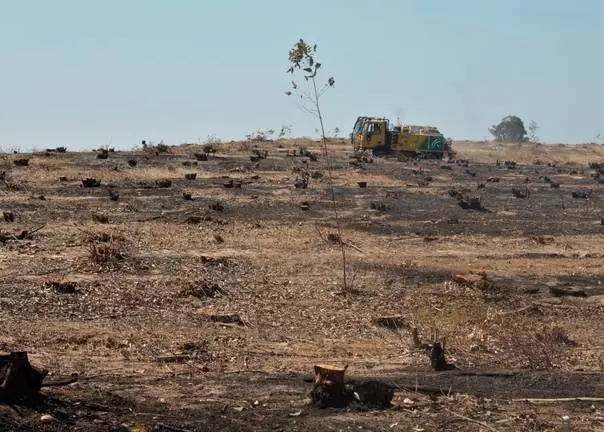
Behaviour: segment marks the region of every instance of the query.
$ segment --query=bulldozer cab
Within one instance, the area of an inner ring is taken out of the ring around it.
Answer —
[[[352,142],[354,150],[372,150],[376,148],[387,146],[387,139],[388,121],[384,119],[364,117],[359,117],[357,120],[353,129],[352,138]]]

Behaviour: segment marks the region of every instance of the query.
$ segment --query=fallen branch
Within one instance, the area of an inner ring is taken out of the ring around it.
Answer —
[[[45,225],[43,225],[31,231],[23,230],[20,234],[14,235],[12,235],[0,234],[0,241],[1,243],[5,243],[9,240],[23,240],[29,238],[35,233],[39,231],[45,227]]]
[[[345,241],[344,240],[340,238],[339,241],[340,244],[346,246],[350,247],[354,249],[363,254],[366,254],[363,250],[349,242]],[[332,243],[329,239],[329,238],[324,235],[320,230],[316,224],[314,226],[317,232],[322,240],[327,243]]]
[[[476,424],[494,432],[499,432],[499,430],[485,423],[471,418],[454,412],[449,410],[445,408],[445,412],[446,411],[458,418],[462,420],[468,421],[468,422]]]
[[[162,423],[158,423],[156,426],[169,431],[178,432],[191,432],[191,430],[187,429],[177,428],[179,427],[172,426]]]
[[[24,231],[18,236],[16,237],[20,240],[26,239],[29,238],[35,233],[39,231],[45,227],[45,224],[44,224],[30,232]]]
[[[506,316],[518,313],[521,313],[530,310],[534,308],[538,308],[539,304],[535,303],[533,303],[529,305],[515,310],[504,312],[500,315],[505,316]]]
[[[511,401],[516,402],[542,403],[548,403],[569,402],[581,401],[594,402],[604,402],[604,398],[596,397],[570,397],[568,398],[537,398],[511,399]]]
[[[160,215],[158,215],[146,218],[136,220],[138,221],[136,222],[145,222],[157,220],[162,218],[165,216],[162,214]]]
[[[77,374],[72,374],[71,376],[60,378],[53,380],[43,381],[42,383],[42,387],[56,387],[69,385],[78,381],[78,377],[79,378]]]
[[[346,242],[342,241],[342,243],[346,246],[350,247],[356,250],[362,254],[365,254],[365,252],[361,249],[349,242]]]

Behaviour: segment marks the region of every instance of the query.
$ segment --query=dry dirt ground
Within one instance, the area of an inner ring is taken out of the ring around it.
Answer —
[[[269,157],[252,162],[250,143],[223,144],[203,162],[195,159],[203,146],[183,145],[165,151],[110,152],[103,160],[95,152],[4,155],[1,162],[0,209],[6,213],[0,225],[0,351],[28,351],[32,364],[50,370],[52,377],[78,373],[79,381],[68,386],[43,388],[39,406],[0,407],[1,430],[160,431],[251,430],[565,431],[562,416],[569,415],[571,431],[604,431],[604,402],[592,398],[604,397],[604,186],[587,163],[604,161],[604,146],[522,145],[456,142],[457,161],[400,161],[388,157],[354,165],[346,141],[330,142],[330,162],[347,263],[348,288],[343,290],[341,246],[329,239],[336,229],[325,158],[317,142],[288,141],[257,144]],[[347,376],[378,379],[398,385],[389,410],[319,409],[307,405],[312,368],[318,363],[349,365]],[[421,341],[446,337],[447,358],[459,369],[432,373],[427,353],[411,344],[411,329],[417,327]],[[458,197],[479,198],[481,210],[461,208]],[[317,160],[287,154],[302,146],[319,156]],[[470,272],[486,274],[486,279],[471,281],[455,278]],[[293,186],[306,171],[310,175],[307,189]],[[82,187],[85,177],[102,181],[99,187]],[[389,328],[375,320],[396,315]],[[30,158],[27,166],[14,165],[19,158]]]

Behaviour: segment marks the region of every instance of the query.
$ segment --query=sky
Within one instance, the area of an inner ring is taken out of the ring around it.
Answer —
[[[319,85],[333,75],[336,84],[319,99],[327,132],[348,136],[358,115],[384,116],[405,123],[435,125],[449,138],[477,140],[490,139],[488,128],[510,114],[538,124],[537,134],[543,142],[563,143],[604,142],[604,2],[595,0],[363,0],[171,0],[0,0],[0,149],[28,151],[65,145],[75,151],[108,145],[124,149],[135,148],[143,139],[170,144],[205,141],[212,136],[226,141],[243,139],[246,134],[291,125],[292,136],[317,136],[318,120],[303,110],[296,99],[285,95],[292,77],[286,73],[289,50],[299,38],[317,46],[317,59],[322,63]]]

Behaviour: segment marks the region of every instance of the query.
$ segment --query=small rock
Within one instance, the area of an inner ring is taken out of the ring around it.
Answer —
[[[52,422],[57,420],[52,416],[53,415],[48,414],[45,414],[41,416],[40,419],[41,422]]]

